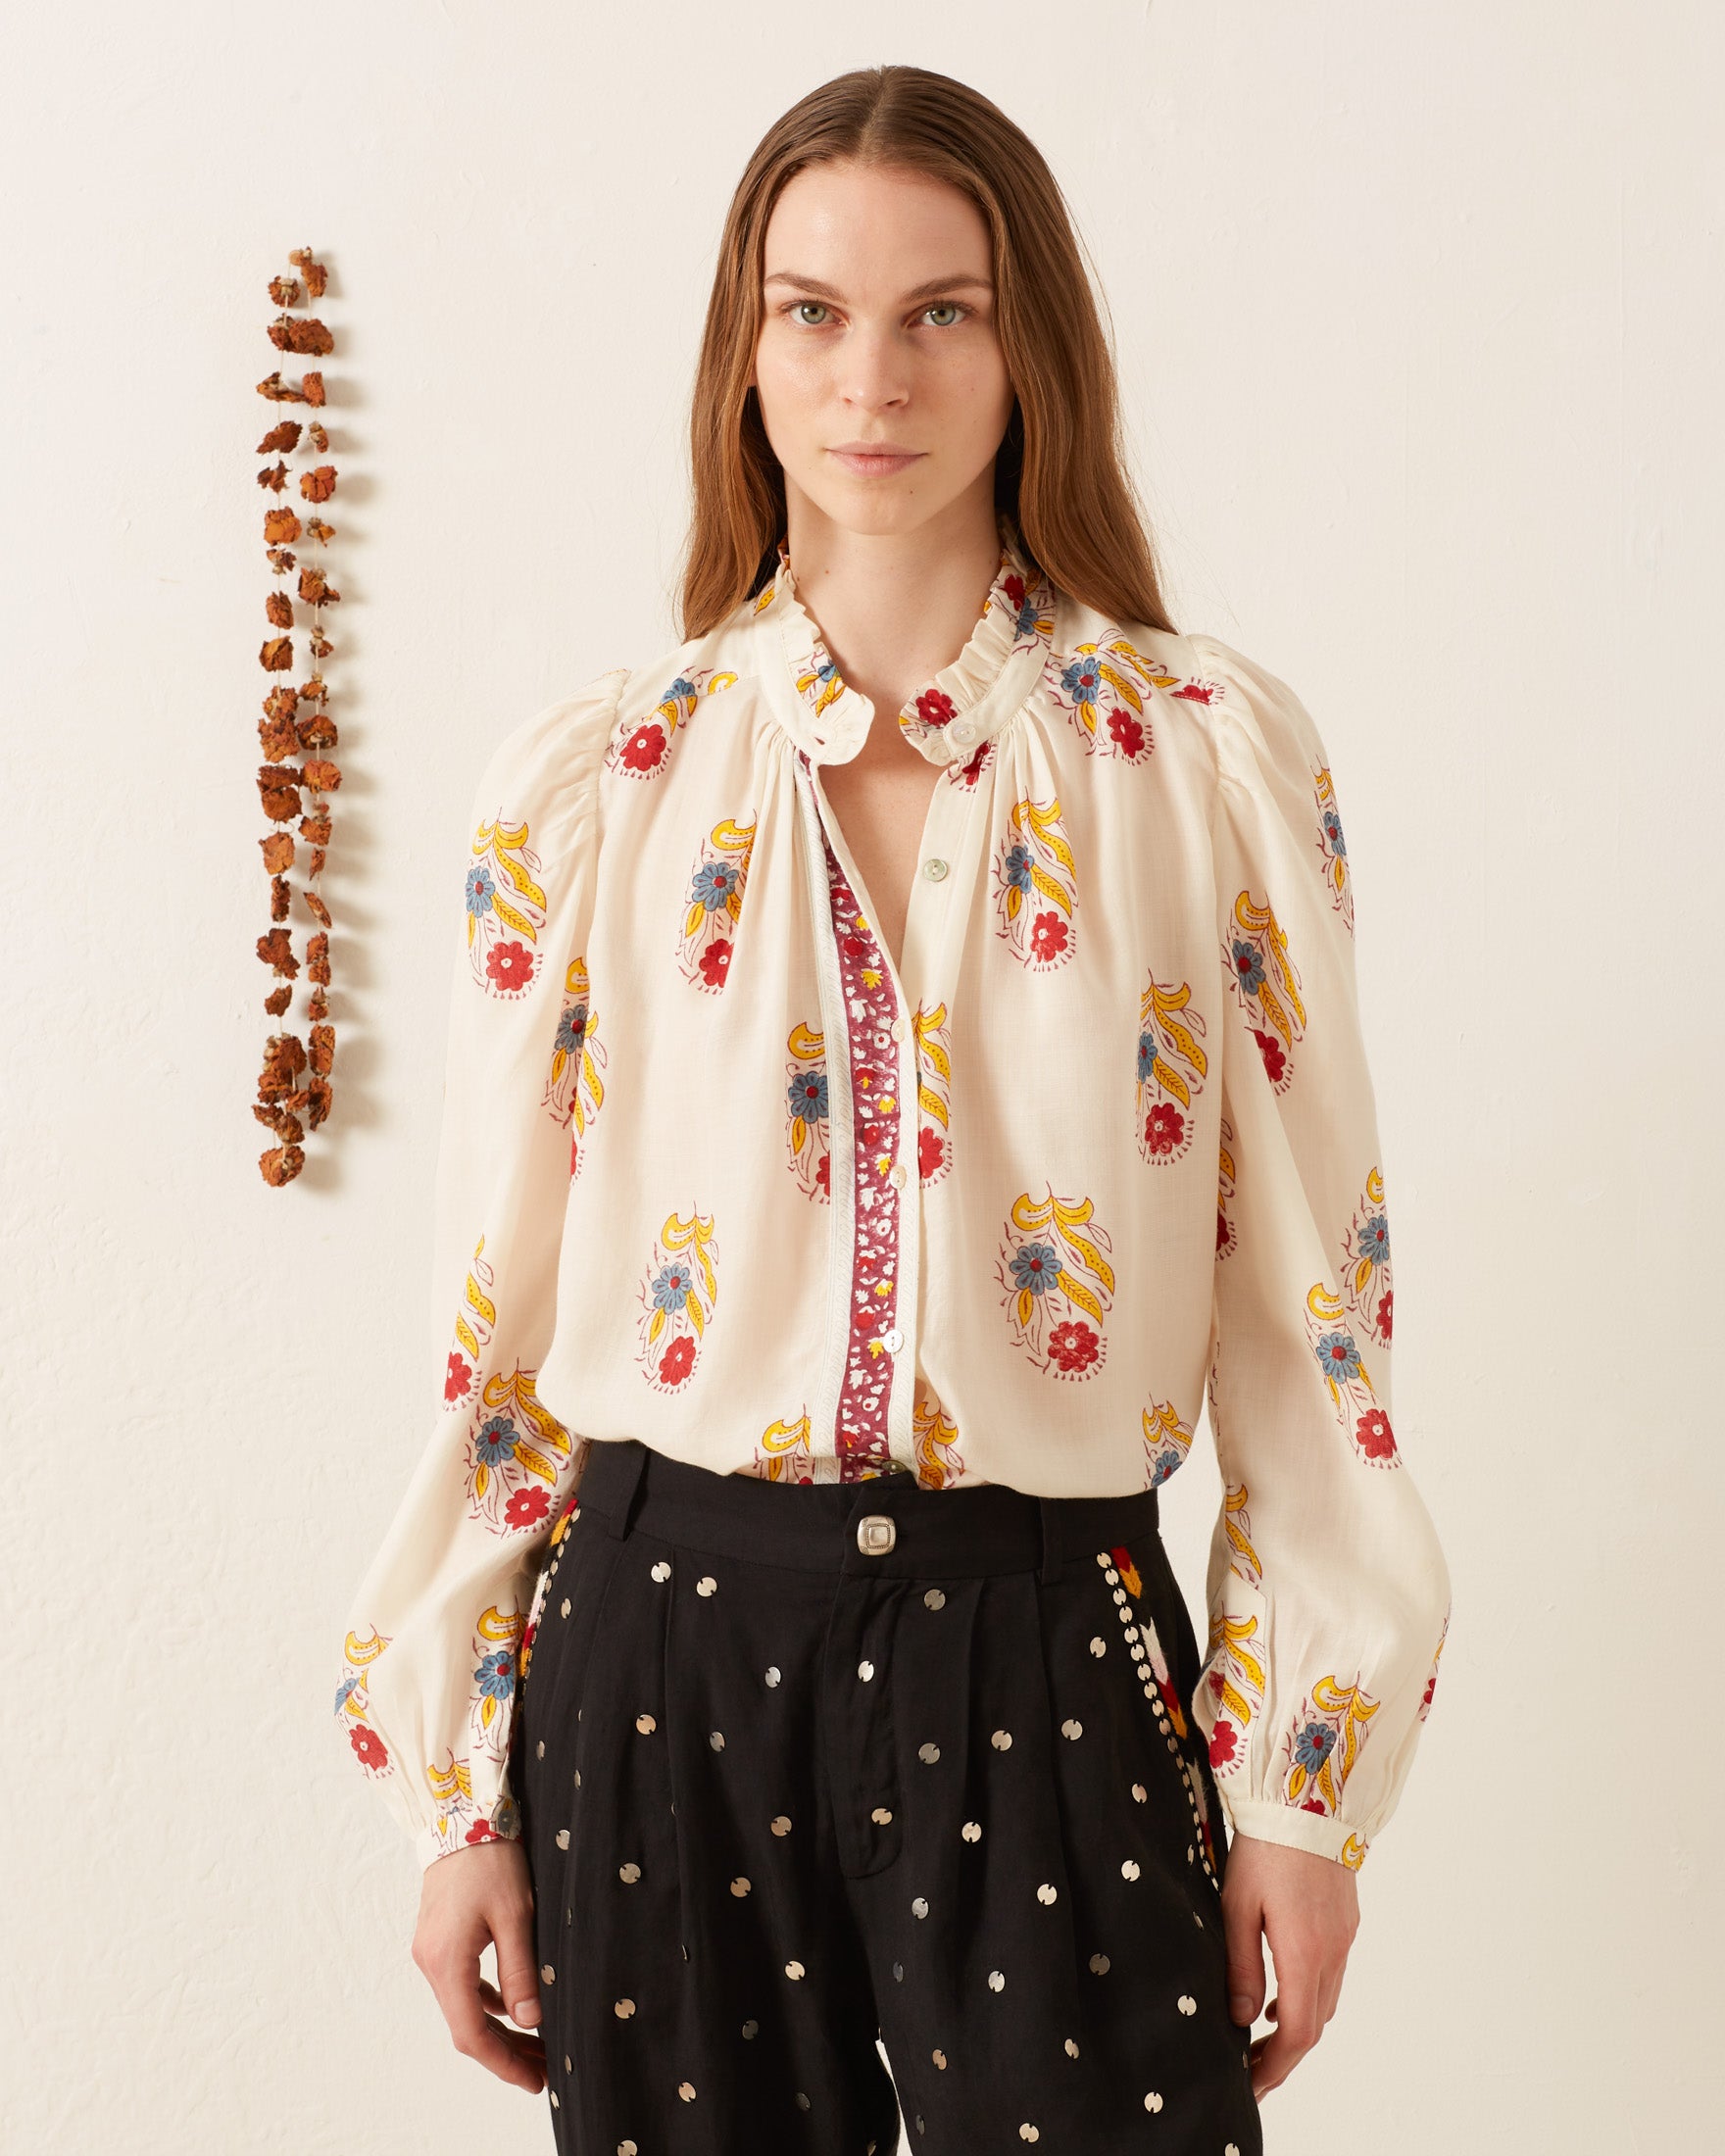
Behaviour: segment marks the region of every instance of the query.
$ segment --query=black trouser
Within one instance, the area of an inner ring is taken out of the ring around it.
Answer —
[[[916,2156],[977,2156],[1037,2143],[1052,2156],[1179,2151],[1184,2156],[1262,2156],[1244,2031],[1230,2019],[1218,1891],[1227,1850],[1214,1785],[1189,1707],[1199,1657],[1190,1618],[1160,1541],[1155,1491],[1112,1498],[1040,1498],[996,1484],[940,1492],[900,1473],[843,1484],[786,1485],[714,1472],[618,1441],[596,1443],[541,1578],[525,1642],[514,1769],[532,1882],[552,2120],[563,2156],[894,2156],[903,2113]]]

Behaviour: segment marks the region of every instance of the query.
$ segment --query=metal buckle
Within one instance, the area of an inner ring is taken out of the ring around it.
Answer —
[[[872,1514],[862,1517],[858,1525],[857,1539],[859,1548],[866,1554],[880,1554],[892,1549],[896,1542],[896,1523],[890,1515]]]

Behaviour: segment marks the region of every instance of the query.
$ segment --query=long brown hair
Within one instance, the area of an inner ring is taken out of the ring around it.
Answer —
[[[995,465],[997,509],[1010,514],[1027,558],[1057,588],[1117,621],[1173,629],[1162,603],[1152,541],[1124,462],[1115,367],[1080,247],[1058,184],[1036,146],[990,99],[952,77],[905,64],[848,72],[815,88],[781,117],[761,140],[741,177],[727,214],[706,321],[691,409],[692,519],[679,596],[680,637],[704,635],[757,589],[771,570],[786,524],[785,477],[764,430],[757,392],[748,379],[762,324],[764,231],[787,180],[807,166],[847,161],[913,170],[961,188],[975,204],[991,231],[997,331],[1016,397]]]

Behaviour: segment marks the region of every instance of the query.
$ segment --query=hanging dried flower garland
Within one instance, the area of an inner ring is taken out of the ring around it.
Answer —
[[[333,825],[324,796],[340,786],[340,768],[326,754],[338,743],[320,663],[333,648],[322,632],[321,609],[340,600],[320,566],[298,564],[293,547],[304,540],[322,550],[335,532],[316,512],[336,490],[336,466],[325,461],[298,473],[298,494],[312,508],[304,517],[286,503],[265,509],[264,537],[271,573],[283,581],[298,567],[297,600],[312,611],[308,645],[314,670],[302,685],[275,684],[264,699],[258,735],[267,760],[257,770],[263,809],[273,827],[259,842],[271,883],[271,921],[286,923],[292,900],[288,872],[298,861],[293,823],[310,851],[300,889],[305,908],[319,925],[306,943],[303,971],[311,984],[309,1043],[289,1029],[269,1036],[253,1112],[281,1142],[259,1155],[265,1181],[277,1188],[296,1178],[306,1162],[301,1141],[330,1112],[334,1038],[327,1007],[330,915],[318,888]],[[273,277],[268,290],[281,312],[268,331],[281,352],[320,358],[333,352],[333,337],[322,319],[287,312],[323,296],[327,270],[303,247],[288,256],[300,275]],[[285,416],[265,434],[256,453],[277,458],[256,474],[261,488],[282,497],[291,474],[283,457],[302,448],[325,458],[329,436],[316,416],[305,422]],[[288,926],[276,924],[257,940],[257,956],[282,983],[265,998],[265,1011],[278,1019],[289,1007],[300,967]],[[266,597],[266,616],[272,633],[262,645],[259,662],[268,674],[292,673],[294,600],[279,586]],[[257,385],[260,394],[277,404],[325,405],[323,375],[309,369],[296,388],[275,371]]]

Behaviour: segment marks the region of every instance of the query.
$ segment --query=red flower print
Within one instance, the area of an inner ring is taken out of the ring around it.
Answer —
[[[945,1155],[945,1142],[938,1133],[924,1126],[918,1134],[919,1177],[925,1182],[938,1172]]]
[[[1259,1048],[1265,1071],[1272,1085],[1279,1083],[1287,1066],[1287,1059],[1281,1044],[1277,1038],[1255,1027],[1253,1031]]]
[[[1327,1816],[1327,1808],[1319,1799],[1306,1799],[1300,1808],[1304,1811]]]
[[[531,984],[536,968],[536,957],[517,940],[494,946],[487,957],[487,975],[500,991],[511,994],[523,991]]]
[[[355,1724],[350,1730],[350,1743],[355,1754],[366,1767],[380,1771],[389,1765],[389,1755],[381,1740],[370,1728],[363,1724]]]
[[[505,1509],[505,1521],[511,1529],[529,1529],[538,1525],[550,1513],[550,1501],[542,1486],[533,1484],[517,1491],[511,1497]]]
[[[1212,700],[1214,692],[1210,686],[1194,683],[1185,683],[1171,693],[1176,697],[1208,705]]]
[[[480,1820],[474,1822],[468,1832],[465,1838],[466,1842],[470,1845],[499,1838],[489,1821]]]
[[[815,1172],[816,1185],[830,1194],[830,1156],[823,1155],[817,1165]]]
[[[1420,1712],[1422,1716],[1428,1711],[1434,1697],[1437,1673],[1434,1671],[1428,1680],[1423,1693]]]
[[[569,1147],[568,1163],[568,1175],[571,1182],[578,1172],[580,1155],[578,1140],[571,1135]]]
[[[1397,1447],[1389,1420],[1382,1409],[1374,1407],[1365,1411],[1360,1417],[1356,1426],[1356,1436],[1362,1450],[1371,1458],[1384,1458],[1395,1454]]]
[[[918,697],[915,706],[917,717],[925,726],[945,726],[956,714],[956,708],[950,697],[938,690],[930,690]]]
[[[867,956],[870,948],[867,940],[858,934],[852,933],[844,937],[841,942],[841,949],[846,956],[857,959]]]
[[[700,969],[705,980],[714,987],[722,987],[727,977],[733,947],[730,942],[721,940],[710,945],[700,957]]]
[[[1127,758],[1135,758],[1143,751],[1145,737],[1143,727],[1138,719],[1126,711],[1117,708],[1109,712],[1108,722],[1109,734]]]
[[[1145,1151],[1151,1154],[1171,1154],[1178,1147],[1184,1135],[1184,1118],[1176,1107],[1168,1103],[1160,1103],[1152,1109],[1147,1118],[1144,1133]]]
[[[1098,1335],[1088,1326],[1074,1320],[1063,1322],[1054,1328],[1049,1338],[1049,1353],[1052,1361],[1065,1372],[1082,1372],[1096,1362],[1098,1354]]]
[[[1058,912],[1048,911],[1038,915],[1033,925],[1031,939],[1033,953],[1040,960],[1051,960],[1066,948],[1068,937],[1067,924]]]
[[[1228,1246],[1229,1238],[1228,1224],[1225,1214],[1218,1205],[1216,1220],[1216,1231],[1215,1248],[1218,1252]]]
[[[1220,1717],[1215,1723],[1208,1748],[1209,1763],[1213,1769],[1225,1767],[1233,1763],[1238,1754],[1238,1732],[1232,1722]],[[1212,1673],[1211,1683],[1214,1690],[1220,1690],[1220,1673]]]
[[[1393,1290],[1386,1292],[1379,1301],[1378,1310],[1378,1329],[1384,1342],[1391,1342],[1393,1329]]]
[[[445,1403],[453,1403],[468,1396],[470,1392],[473,1378],[472,1366],[460,1354],[452,1351],[448,1357],[445,1388]]]
[[[695,1355],[694,1343],[685,1336],[672,1341],[661,1359],[659,1370],[661,1381],[668,1387],[676,1386],[686,1381],[692,1369]]]
[[[985,743],[961,765],[955,764],[948,767],[948,776],[954,783],[974,787],[993,751],[993,743]]]
[[[620,760],[626,768],[643,773],[656,769],[665,757],[667,737],[658,723],[647,723],[639,727],[629,736],[620,753]]]
[[[1003,581],[1003,588],[1012,604],[1015,615],[1022,613],[1026,596],[1025,580],[1014,571],[1010,571]]]

